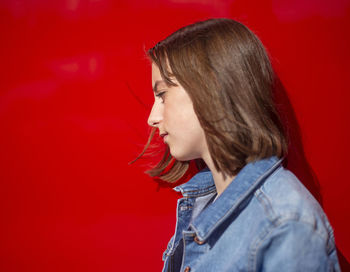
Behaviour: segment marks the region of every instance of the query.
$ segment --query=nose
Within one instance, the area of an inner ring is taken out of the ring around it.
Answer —
[[[149,126],[154,127],[158,127],[160,122],[163,120],[163,114],[160,104],[159,106],[157,102],[155,102],[152,107],[149,117],[147,122]]]

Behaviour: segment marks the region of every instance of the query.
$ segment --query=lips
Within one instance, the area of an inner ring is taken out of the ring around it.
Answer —
[[[166,136],[169,134],[165,132],[161,132],[163,133],[160,133],[160,137],[162,137],[164,142],[165,142]]]
[[[161,133],[160,136],[161,137],[164,139],[165,136],[169,134],[167,133]]]

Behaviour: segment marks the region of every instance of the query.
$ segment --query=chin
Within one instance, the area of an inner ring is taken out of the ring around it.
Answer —
[[[170,151],[170,153],[172,156],[173,157],[178,161],[188,161],[193,160],[198,158],[198,156],[194,156],[189,154],[181,154],[174,152]]]
[[[181,157],[180,158],[178,157],[172,156],[178,161],[189,161],[192,159],[189,159]]]
[[[185,161],[187,160],[186,157],[182,156],[184,155],[178,154],[175,152],[170,151],[170,153],[172,156],[174,158],[179,161]]]

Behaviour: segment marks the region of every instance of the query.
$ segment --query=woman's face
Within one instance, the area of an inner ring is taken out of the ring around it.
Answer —
[[[159,128],[159,135],[163,138],[165,143],[169,146],[171,155],[181,161],[185,161],[200,158],[202,158],[208,154],[208,149],[203,130],[194,111],[191,99],[187,93],[179,83],[175,80],[174,81],[179,86],[174,86],[168,87],[162,79],[159,69],[155,64],[152,64],[152,84],[155,97],[155,101],[148,119],[148,125]]]

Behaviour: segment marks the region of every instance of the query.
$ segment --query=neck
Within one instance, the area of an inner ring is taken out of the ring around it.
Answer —
[[[211,156],[208,154],[207,156],[203,156],[203,159],[210,170],[213,176],[214,181],[216,188],[218,196],[219,195],[225,190],[230,183],[234,180],[235,176],[231,176],[226,175],[224,178],[223,174],[216,169],[212,160]]]

